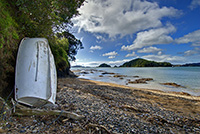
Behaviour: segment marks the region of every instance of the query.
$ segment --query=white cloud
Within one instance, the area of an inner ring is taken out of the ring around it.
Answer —
[[[200,46],[200,30],[197,30],[195,31],[183,36],[183,37],[176,39],[175,42],[179,44],[190,43],[193,45],[191,46]]]
[[[158,44],[168,44],[173,42],[173,40],[168,34],[172,33],[170,32],[175,32],[176,28],[172,25],[171,24],[167,24],[167,26],[165,27],[154,29],[150,29],[152,30],[137,33],[137,36],[135,40],[134,40],[132,45],[126,46],[125,45],[120,48],[123,50],[134,50],[145,47],[146,46],[150,46]]]
[[[184,63],[185,59],[186,58],[178,56],[164,55],[146,55],[141,58],[144,58],[148,60],[151,60],[161,62],[166,62],[175,63],[179,62],[180,63]]]
[[[92,46],[91,45],[90,50],[101,50],[103,48],[101,46],[95,45],[96,46]]]
[[[112,59],[116,57],[117,54],[118,56],[118,53],[114,51],[112,52],[106,53],[101,56],[108,56],[109,59]]]
[[[179,12],[178,10],[172,7],[159,7],[159,5],[155,2],[149,2],[145,0],[91,0],[87,0],[81,8],[79,9],[80,15],[74,18],[73,17],[74,26],[80,27],[78,28],[80,29],[78,30],[83,29],[92,33],[104,33],[109,35],[109,37],[116,37],[114,36],[119,35],[123,36],[138,32],[139,31],[151,28],[156,28],[162,26],[161,18],[166,17],[176,16],[180,13]]]
[[[196,7],[200,6],[200,0],[193,0],[190,5],[189,8],[192,9],[196,8]]]
[[[112,52],[111,52],[103,54],[103,56],[116,56],[118,53],[114,51]]]
[[[136,51],[139,53],[157,53],[162,51],[163,50],[156,47],[151,47],[153,46],[147,48],[143,48],[143,49]]]
[[[111,59],[115,58],[115,56],[110,56],[107,58]]]
[[[200,48],[196,48],[198,47],[195,48],[191,50],[186,51],[184,52],[184,56],[190,56],[198,54],[200,55]]]
[[[162,55],[162,51],[160,51],[156,54],[161,55]]]
[[[76,62],[78,61],[74,62],[71,62],[72,67],[73,66],[78,65],[87,66],[94,67],[98,66],[103,63],[105,63],[112,66],[118,65],[117,66],[121,65],[126,62],[130,61],[132,59],[124,59],[122,60],[118,60],[114,61],[116,60],[108,61],[91,61],[87,62],[81,61]]]
[[[132,54],[128,54],[124,57],[132,57],[137,56],[135,53],[135,52],[130,53]]]
[[[130,61],[132,59],[122,59],[124,60],[111,61],[106,62],[110,65],[114,65],[112,66],[117,65],[119,65],[117,66],[121,65],[126,62]]]

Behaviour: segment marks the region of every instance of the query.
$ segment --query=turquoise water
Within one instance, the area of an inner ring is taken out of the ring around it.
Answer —
[[[88,72],[88,74],[83,74],[79,72],[75,73],[81,78],[85,78],[99,81],[115,83],[123,85],[127,85],[129,79],[132,80],[139,79],[134,77],[132,76],[139,76],[139,78],[153,78],[153,81],[149,81],[148,84],[128,84],[128,86],[141,88],[156,89],[167,91],[186,92],[196,96],[200,96],[200,67],[149,67],[141,68],[143,67],[139,68],[78,68],[82,71]],[[165,83],[168,82],[173,82],[185,87],[186,88],[176,88],[174,87],[161,85],[160,83]],[[109,72],[116,73],[122,75],[127,75],[127,77],[123,77],[123,79],[116,78],[111,74],[102,75],[103,72]],[[78,69],[76,68],[72,68],[72,71]],[[101,75],[104,77],[99,77],[99,75]]]

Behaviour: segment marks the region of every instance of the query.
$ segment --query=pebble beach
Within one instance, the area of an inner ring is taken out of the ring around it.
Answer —
[[[1,129],[3,133],[66,133],[93,134],[116,133],[132,134],[139,133],[143,134],[150,133],[160,133],[179,134],[192,133],[196,134],[200,133],[200,97],[182,93],[166,92],[156,90],[152,90],[135,88],[109,83],[95,81],[77,78],[58,78],[58,90],[56,100],[56,107],[51,109],[55,109],[69,111],[85,117],[82,119],[78,120],[62,117],[62,114],[58,116],[46,115],[38,116],[34,115],[30,116],[14,116],[9,118]]]

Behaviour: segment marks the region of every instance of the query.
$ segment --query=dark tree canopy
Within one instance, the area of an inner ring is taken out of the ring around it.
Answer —
[[[69,25],[73,23],[71,23],[71,18],[76,15],[78,15],[78,13],[77,9],[81,6],[84,1],[85,0],[12,0],[15,8],[17,10],[16,14],[16,18],[18,22],[22,27],[22,29],[21,29],[26,36],[31,37],[39,36],[46,37],[54,36],[52,28],[57,32],[62,31]]]
[[[72,34],[66,31],[62,33],[58,33],[57,36],[58,37],[62,39],[63,38],[69,39],[68,40],[69,45],[67,50],[66,51],[70,59],[70,60],[74,61],[76,60],[75,56],[77,53],[79,49],[83,49],[84,48],[82,42],[80,40],[76,39],[76,37]]]

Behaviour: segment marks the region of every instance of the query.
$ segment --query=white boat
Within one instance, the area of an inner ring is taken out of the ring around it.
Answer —
[[[55,104],[57,85],[57,74],[55,65],[54,58],[50,49],[47,39],[43,38],[24,38],[21,42],[19,48],[17,56],[16,68],[15,77],[15,100],[26,105],[38,107],[47,104]]]

